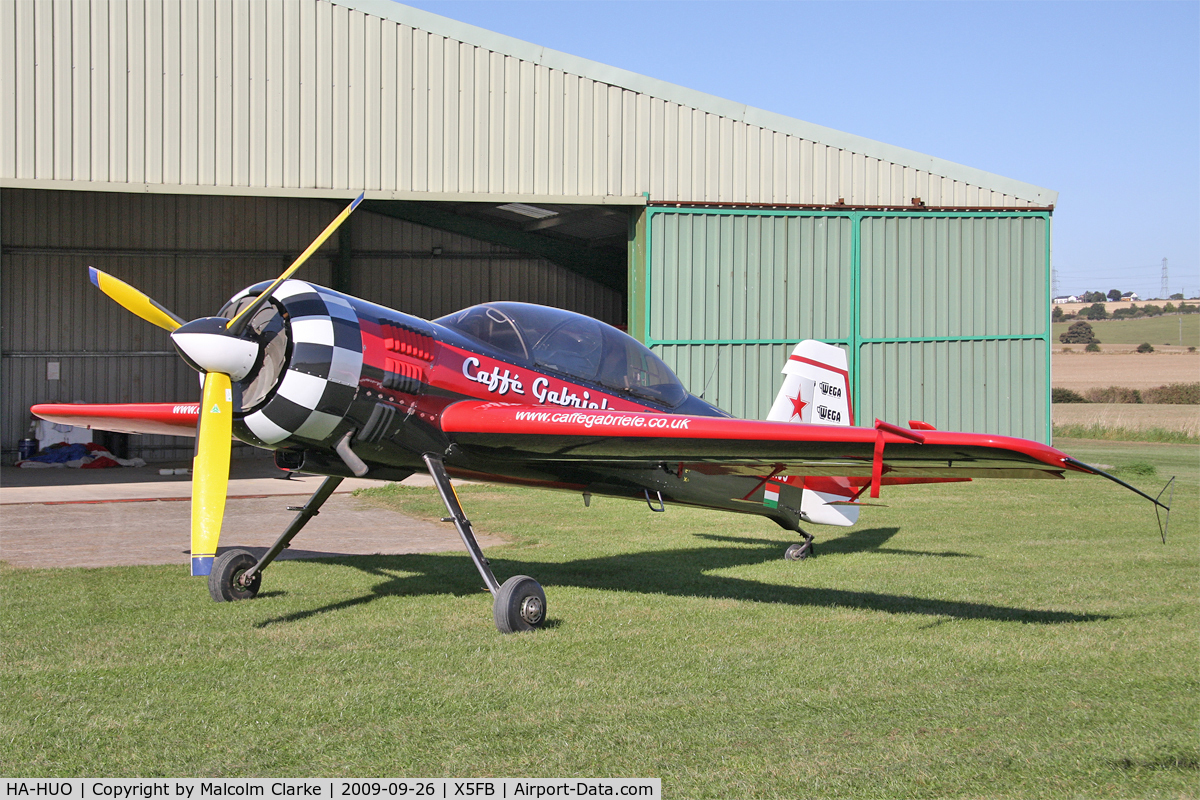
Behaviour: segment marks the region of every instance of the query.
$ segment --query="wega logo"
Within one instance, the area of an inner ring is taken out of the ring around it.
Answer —
[[[819,388],[824,395],[840,398],[843,394],[842,387],[823,381],[819,383]]]
[[[842,416],[840,411],[830,409],[820,404],[817,408],[817,414],[820,419],[835,422],[841,422]]]
[[[564,413],[560,412],[517,411],[514,420],[546,423],[571,424],[587,429],[595,427],[688,430],[690,418],[667,416],[652,417],[641,415],[615,414],[590,414],[579,412]]]

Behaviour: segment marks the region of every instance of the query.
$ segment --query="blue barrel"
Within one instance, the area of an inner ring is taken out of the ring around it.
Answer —
[[[19,460],[25,460],[30,458],[37,454],[38,450],[38,439],[20,439],[18,445]]]

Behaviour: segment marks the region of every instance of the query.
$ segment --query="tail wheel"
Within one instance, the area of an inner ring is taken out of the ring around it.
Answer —
[[[261,573],[257,573],[245,586],[240,583],[241,576],[257,564],[257,559],[246,550],[234,549],[227,552],[215,559],[208,581],[210,594],[215,601],[222,602],[251,599],[257,595],[261,584]]]
[[[514,576],[506,581],[500,588],[495,597],[493,610],[496,627],[502,633],[511,633],[533,630],[542,626],[546,618],[546,599],[542,587],[533,579],[527,576]]]
[[[785,559],[791,561],[803,560],[809,558],[813,553],[811,540],[806,542],[793,544],[786,549],[784,556]]]

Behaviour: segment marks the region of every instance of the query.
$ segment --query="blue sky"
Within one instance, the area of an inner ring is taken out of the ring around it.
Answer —
[[[1118,288],[1151,297],[1159,295],[1162,258],[1168,258],[1171,290],[1200,296],[1200,2],[1173,2],[753,2],[540,0],[412,0],[408,5],[551,48],[775,112],[950,160],[1060,192],[1054,219],[1053,260],[1061,293]]]

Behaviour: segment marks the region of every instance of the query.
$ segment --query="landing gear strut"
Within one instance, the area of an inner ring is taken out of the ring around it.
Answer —
[[[424,454],[423,459],[450,515],[445,521],[453,522],[475,566],[494,598],[493,617],[497,628],[502,634],[533,630],[543,625],[546,618],[546,598],[541,586],[532,578],[525,576],[513,576],[501,586],[496,579],[476,540],[471,524],[465,515],[441,459],[433,454]]]
[[[804,539],[804,543],[795,543],[788,547],[784,555],[785,559],[790,561],[803,560],[815,555],[815,546],[813,542],[814,536],[805,532],[799,531],[801,535]]]
[[[242,549],[230,550],[216,559],[209,577],[209,591],[213,599],[219,602],[250,599],[256,596],[261,584],[261,573],[288,545],[310,519],[318,515],[320,506],[330,497],[343,479],[339,477],[326,477],[304,506],[288,508],[298,512],[294,519],[262,558],[256,560],[250,552]]]

